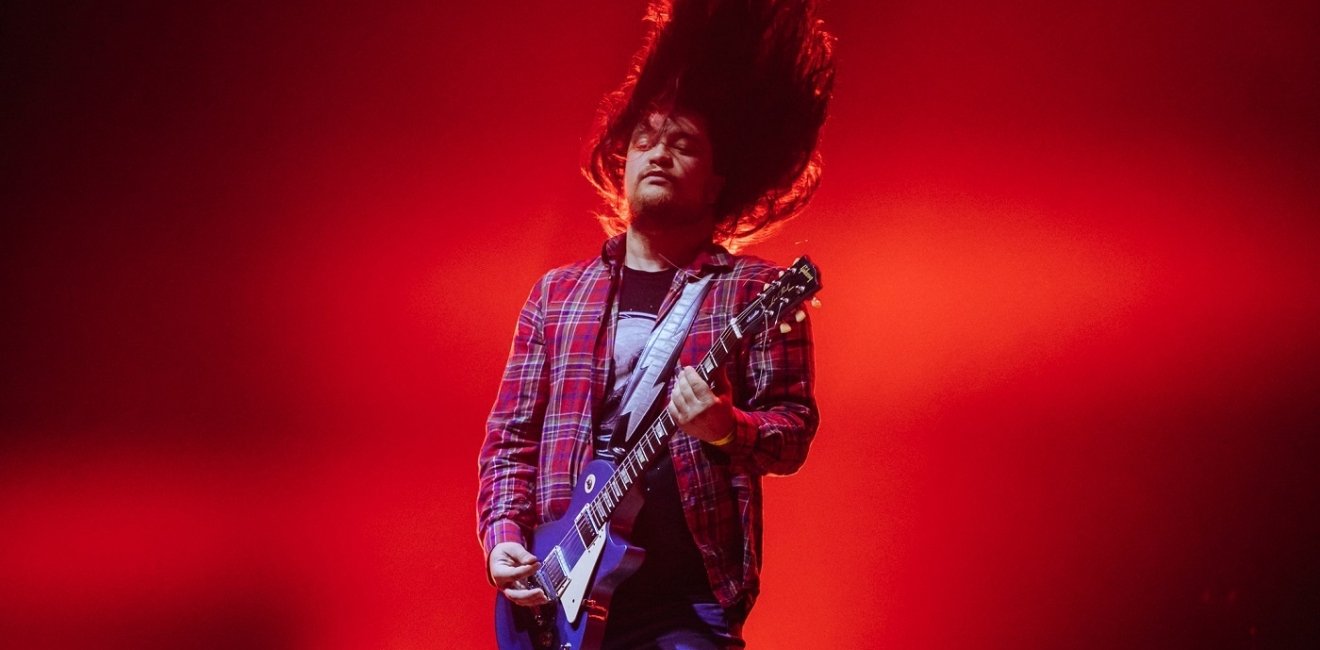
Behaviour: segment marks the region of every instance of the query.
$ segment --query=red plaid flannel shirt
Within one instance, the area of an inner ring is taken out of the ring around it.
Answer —
[[[564,516],[578,474],[592,457],[592,434],[606,390],[615,326],[608,317],[623,260],[623,235],[607,240],[601,256],[550,271],[534,286],[518,318],[509,358],[487,425],[486,436],[479,457],[478,534],[487,554],[499,542],[514,541],[527,545],[528,533],[538,525]],[[688,527],[703,557],[713,593],[724,607],[749,608],[759,590],[762,522],[761,476],[793,473],[803,464],[819,418],[813,393],[813,354],[808,320],[784,336],[776,328],[754,337],[726,361],[737,421],[732,442],[718,448],[681,433],[671,437],[670,450]],[[685,272],[715,276],[680,355],[682,365],[697,364],[726,324],[756,297],[764,283],[775,278],[780,268],[758,258],[733,255],[714,245],[679,273],[660,311],[664,315],[680,293]]]

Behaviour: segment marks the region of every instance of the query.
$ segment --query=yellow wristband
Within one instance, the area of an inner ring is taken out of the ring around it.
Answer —
[[[719,447],[727,446],[729,444],[734,440],[736,432],[736,426],[735,429],[726,436],[718,440],[710,442],[713,445]]]

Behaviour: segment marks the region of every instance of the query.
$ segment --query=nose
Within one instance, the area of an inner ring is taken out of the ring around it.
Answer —
[[[672,153],[668,147],[662,142],[654,145],[648,151],[649,161],[660,166],[668,167],[672,162]]]

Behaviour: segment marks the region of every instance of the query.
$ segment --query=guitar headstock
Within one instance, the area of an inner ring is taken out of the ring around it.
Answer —
[[[777,323],[781,323],[791,313],[796,313],[798,308],[821,289],[820,272],[807,256],[801,256],[777,278],[768,284],[752,303],[735,319],[734,324],[742,335],[758,333]],[[788,323],[781,325],[781,331],[788,331]],[[801,321],[806,315],[799,315],[795,320]]]

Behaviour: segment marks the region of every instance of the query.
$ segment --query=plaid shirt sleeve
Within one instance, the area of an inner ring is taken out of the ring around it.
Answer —
[[[488,556],[495,544],[508,541],[526,544],[526,534],[536,524],[532,490],[536,475],[541,432],[549,391],[549,372],[545,348],[542,301],[547,280],[543,278],[532,290],[519,315],[509,357],[487,425],[485,441],[479,455],[478,534]]]
[[[738,469],[756,475],[774,474],[785,475],[795,473],[804,463],[818,424],[818,413],[813,391],[814,377],[813,347],[809,320],[792,324],[792,330],[786,335],[774,327],[755,336],[746,350],[744,363],[737,370],[742,376],[732,380],[742,388],[735,409],[735,423],[732,440],[719,448]]]

